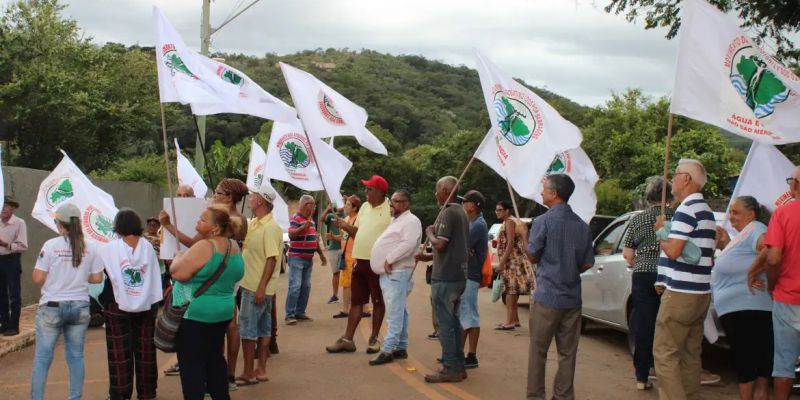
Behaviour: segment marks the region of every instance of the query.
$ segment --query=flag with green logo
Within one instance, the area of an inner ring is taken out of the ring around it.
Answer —
[[[234,101],[239,97],[239,87],[231,84],[219,78],[214,70],[199,60],[199,56],[188,48],[176,30],[158,8],[153,6],[153,15],[156,31],[156,59],[160,99],[162,103],[170,102],[191,103],[216,103]]]
[[[246,181],[248,188],[258,188],[267,187],[278,194],[273,204],[273,208],[272,213],[275,220],[281,227],[288,231],[290,223],[288,205],[281,195],[271,184],[270,180],[264,176],[264,168],[267,158],[265,151],[253,139],[251,142],[251,149],[249,162]]]
[[[85,238],[106,244],[112,238],[113,222],[118,210],[115,205],[113,197],[93,184],[81,171],[67,155],[64,151],[62,160],[40,185],[32,212],[32,216],[53,231],[58,232],[54,220],[54,213],[61,205],[71,203],[78,207],[81,211],[81,221]]]
[[[177,158],[177,177],[180,185],[187,185],[192,187],[195,198],[204,198],[208,190],[208,188],[201,175],[196,170],[191,163],[181,152],[177,138],[175,138],[174,143],[176,148]]]
[[[671,112],[711,124],[746,138],[770,144],[780,144],[800,142],[800,78],[756,45],[737,25],[737,21],[703,0],[685,0],[682,4],[682,9],[678,56],[671,108]]]
[[[289,183],[301,189],[312,191],[327,189],[327,193],[331,201],[337,204],[344,204],[340,192],[342,182],[352,166],[352,162],[332,147],[321,140],[305,134],[299,121],[295,119],[295,123],[274,122],[270,137],[264,169],[264,179],[270,178]]]
[[[508,181],[515,190],[522,196],[529,199],[535,199],[541,191],[539,184],[546,174],[557,155],[571,149],[579,148],[582,138],[580,131],[577,127],[559,115],[557,111],[532,91],[516,81],[480,53],[476,52],[477,65],[482,89],[492,126],[474,156],[489,166]]]
[[[568,202],[574,212],[587,223],[594,217],[596,211],[597,199],[594,188],[599,178],[591,160],[582,148],[574,148],[556,155],[546,173],[545,177],[551,174],[565,174],[571,177],[575,185],[575,189]],[[542,203],[541,192],[544,186],[545,179],[540,180],[533,200],[540,204]]]

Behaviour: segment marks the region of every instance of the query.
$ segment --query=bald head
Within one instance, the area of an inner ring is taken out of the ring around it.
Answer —
[[[194,191],[191,185],[182,184],[177,188],[176,193],[176,197],[195,197]]]

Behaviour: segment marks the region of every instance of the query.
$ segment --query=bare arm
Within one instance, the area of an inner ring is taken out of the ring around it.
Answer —
[[[103,272],[100,272],[96,273],[90,273],[89,277],[88,279],[89,283],[96,284],[103,282]]]
[[[623,250],[623,256],[624,258],[627,262],[629,267],[633,267],[635,264],[635,250],[632,248],[628,247],[624,247]]]
[[[448,239],[436,236],[433,232],[433,226],[429,226],[426,230],[426,236],[429,241],[435,250],[440,253],[446,252],[449,243]]]
[[[259,282],[257,289],[255,293],[254,304],[262,304],[265,300],[265,291],[268,284],[274,272],[276,264],[276,257],[269,257],[266,262],[265,267]]]
[[[660,245],[661,249],[670,260],[676,260],[681,254],[687,241],[679,239],[673,238],[672,239],[664,240],[660,241]]]
[[[783,253],[783,249],[778,248],[773,246],[768,246],[766,252],[766,268],[768,284],[768,288],[771,292],[773,290],[778,278],[780,274],[780,268],[782,260]]]
[[[41,287],[45,283],[48,273],[49,272],[44,271],[34,268],[33,271],[32,276],[32,280],[36,285]]]
[[[516,232],[515,230],[516,226],[514,222],[509,218],[503,223],[504,227],[504,233],[506,237],[506,247],[504,252],[499,261],[497,270],[501,271],[505,270],[507,262],[513,249],[513,244],[516,236]],[[536,261],[531,260],[532,264]]]
[[[183,282],[189,281],[209,260],[213,254],[210,241],[203,240],[193,245],[187,252],[177,254],[170,267],[170,274],[172,278],[178,281]]]
[[[191,237],[179,231],[176,226],[173,225],[167,212],[163,210],[159,213],[159,220],[163,229],[164,229],[178,239],[181,244],[187,247],[192,247],[196,243],[203,239],[199,233],[193,237]]]

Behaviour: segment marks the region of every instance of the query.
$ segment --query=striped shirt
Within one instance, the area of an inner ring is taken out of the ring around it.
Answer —
[[[316,224],[314,223],[313,219],[306,217],[300,213],[296,213],[292,217],[290,222],[289,233],[292,233],[302,226],[306,221],[310,221],[311,223],[302,236],[296,236],[290,240],[289,249],[287,256],[290,257],[295,257],[308,259],[312,259],[318,247]]]
[[[687,263],[682,257],[672,260],[666,257],[665,252],[661,252],[658,264],[658,276],[655,285],[665,285],[670,291],[698,294],[711,293],[711,273],[715,248],[716,225],[713,213],[704,199],[701,193],[695,193],[686,197],[676,211],[671,221],[671,227],[669,238],[692,242],[701,250],[701,260],[695,265]]]

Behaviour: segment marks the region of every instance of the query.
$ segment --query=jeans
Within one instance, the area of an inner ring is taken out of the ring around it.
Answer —
[[[635,349],[633,359],[637,381],[644,382],[648,380],[649,370],[654,366],[653,351],[653,342],[655,334],[655,326],[660,304],[660,297],[656,292],[654,286],[657,276],[656,272],[637,272],[632,274],[632,308],[631,327],[635,341]]]
[[[285,308],[286,319],[301,316],[305,316],[309,298],[311,286],[311,275],[313,263],[313,259],[308,259],[296,257],[288,257],[288,290]]]
[[[0,256],[0,324],[3,330],[10,329],[18,329],[21,309],[21,255],[17,252],[12,254]]]
[[[386,309],[387,332],[381,350],[385,353],[390,353],[394,350],[404,350],[408,348],[408,331],[409,315],[408,311],[407,298],[413,287],[413,282],[411,281],[412,269],[399,269],[393,271],[389,274],[380,275],[380,286],[382,291]]]
[[[450,371],[459,372],[464,369],[464,355],[462,343],[462,328],[459,319],[458,314],[460,298],[465,289],[466,285],[466,281],[442,281],[432,280],[431,287],[434,310],[439,326],[440,344],[442,348],[442,363],[445,368]]]
[[[54,350],[59,337],[63,330],[64,335],[65,357],[69,370],[69,400],[81,399],[84,379],[84,358],[83,354],[85,334],[90,320],[90,310],[88,301],[64,301],[55,306],[41,305],[38,309],[35,322],[36,328],[35,337],[36,343],[31,382],[31,400],[43,400],[49,368],[52,362]]]

